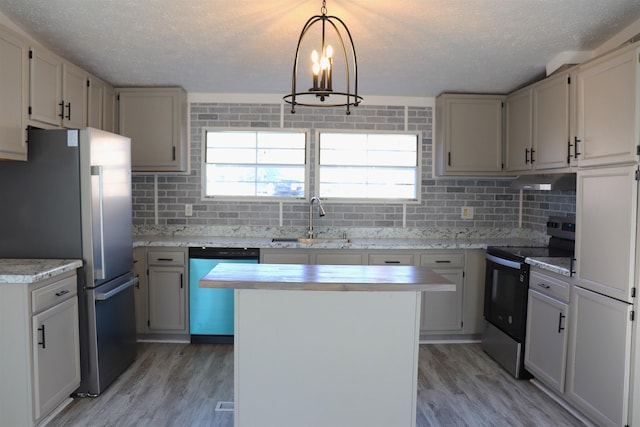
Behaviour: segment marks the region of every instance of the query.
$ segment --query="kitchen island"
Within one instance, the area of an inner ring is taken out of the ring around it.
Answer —
[[[421,292],[447,292],[455,290],[455,285],[428,268],[408,266],[287,265],[264,264],[220,264],[200,281],[200,287],[235,288],[234,394],[236,427],[301,426],[416,426],[417,369]]]

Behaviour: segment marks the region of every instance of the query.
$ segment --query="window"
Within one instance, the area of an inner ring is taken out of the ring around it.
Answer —
[[[306,131],[286,131],[226,130],[204,129],[204,197],[248,197],[271,198],[305,198],[306,157]]]
[[[319,133],[318,162],[317,180],[320,198],[348,199],[353,200],[418,201],[420,176],[419,161],[419,138],[418,134],[380,133],[344,133],[323,131]]]

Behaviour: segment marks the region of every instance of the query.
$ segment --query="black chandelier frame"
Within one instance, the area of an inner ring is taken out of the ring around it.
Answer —
[[[322,107],[346,107],[346,114],[351,115],[350,106],[356,107],[364,100],[358,93],[358,83],[357,58],[351,34],[347,26],[339,17],[326,14],[326,0],[322,2],[321,15],[315,15],[308,19],[302,30],[297,44],[292,76],[292,92],[282,98],[285,102],[291,105],[291,113],[295,113],[296,106]],[[320,21],[322,28],[322,53],[325,49],[325,33],[327,24],[333,29],[339,41],[344,61],[345,83],[346,91],[333,91],[331,86],[318,88],[314,87],[306,91],[297,91],[297,78],[300,48],[309,30]],[[349,50],[351,54],[353,70],[354,92],[351,92],[351,79],[348,54],[343,35],[340,28],[344,30],[349,42]],[[329,99],[335,99],[339,97],[338,102],[325,102]],[[314,102],[305,99],[311,99],[317,101]]]

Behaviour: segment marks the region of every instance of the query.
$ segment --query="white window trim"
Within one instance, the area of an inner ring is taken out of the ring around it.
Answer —
[[[315,153],[314,176],[315,192],[319,193],[320,157],[320,133],[342,133],[365,134],[390,134],[411,135],[417,137],[417,152],[416,199],[407,199],[403,198],[399,199],[385,198],[335,198],[321,197],[322,201],[325,201],[336,204],[389,204],[399,205],[407,204],[416,205],[421,203],[421,198],[422,194],[421,187],[423,177],[422,162],[422,133],[419,131],[387,131],[373,130],[351,129],[347,130],[337,129],[316,129],[314,136]]]
[[[311,142],[309,129],[291,128],[267,128],[245,127],[202,127],[200,173],[201,176],[200,201],[221,201],[244,202],[253,202],[257,203],[266,202],[285,202],[294,203],[300,201],[308,201],[311,197],[310,176],[311,178],[310,164]],[[206,137],[208,131],[267,132],[296,132],[305,133],[306,142],[305,145],[305,197],[291,197],[271,196],[267,197],[249,196],[208,196],[205,194],[206,190]]]

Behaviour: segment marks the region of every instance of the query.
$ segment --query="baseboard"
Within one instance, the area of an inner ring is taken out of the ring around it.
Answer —
[[[73,398],[68,397],[49,414],[38,422],[36,425],[38,427],[44,427],[51,421],[70,404],[73,402]]]
[[[550,389],[545,385],[534,378],[529,380],[530,383],[543,392],[551,398],[568,412],[576,418],[582,422],[588,427],[597,427],[597,425],[593,423],[588,419],[580,412],[572,406],[564,399],[560,396],[554,391]]]

